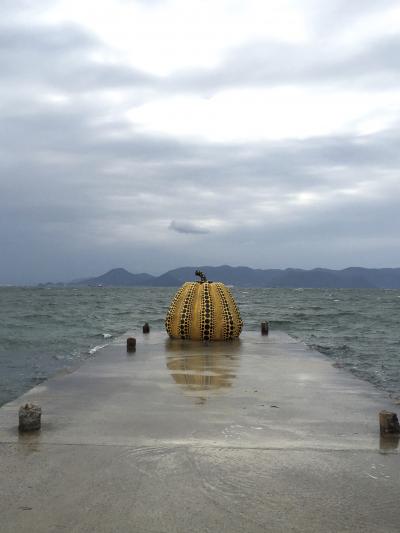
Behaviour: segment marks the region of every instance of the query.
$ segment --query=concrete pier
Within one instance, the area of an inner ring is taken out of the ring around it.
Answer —
[[[400,461],[398,439],[380,440],[378,415],[381,410],[397,411],[386,396],[343,370],[334,368],[329,360],[283,334],[245,333],[238,342],[209,344],[169,340],[165,334],[152,331],[148,334],[131,332],[137,340],[136,353],[127,355],[125,339],[100,351],[97,356],[72,373],[51,379],[0,409],[0,533],[95,532],[185,533],[222,532],[398,532],[400,528]],[[31,434],[18,433],[18,408],[27,402],[42,406],[42,430]]]

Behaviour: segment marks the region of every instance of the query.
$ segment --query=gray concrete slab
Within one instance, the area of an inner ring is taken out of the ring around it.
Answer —
[[[341,369],[334,368],[328,359],[283,334],[273,333],[269,338],[246,332],[239,342],[210,344],[171,341],[162,333],[152,332],[148,335],[137,334],[137,352],[127,355],[124,343],[109,346],[73,373],[57,376],[0,409],[0,532],[96,531],[103,532],[311,531],[400,531],[400,466],[397,440],[380,441],[377,412],[396,408],[385,395]],[[38,434],[20,435],[17,429],[17,410],[23,402],[39,403],[43,410],[43,428]]]

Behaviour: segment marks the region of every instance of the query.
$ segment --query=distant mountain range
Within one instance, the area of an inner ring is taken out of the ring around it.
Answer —
[[[204,272],[209,280],[221,281],[226,284],[241,287],[312,288],[377,288],[400,289],[400,268],[381,268],[373,269],[358,267],[352,267],[341,270],[333,270],[321,268],[307,270],[291,268],[283,269],[254,269],[247,267],[233,267],[225,265],[217,267],[208,266],[194,267],[184,267],[171,270],[159,276],[154,276],[145,273],[133,274],[122,268],[113,269],[101,276],[78,280],[68,283],[48,283],[40,286],[93,286],[116,287],[150,286],[157,287],[179,286],[186,281],[195,280],[195,270],[198,268]]]

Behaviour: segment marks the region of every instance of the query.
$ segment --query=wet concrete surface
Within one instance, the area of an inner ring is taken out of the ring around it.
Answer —
[[[207,344],[169,340],[164,333],[152,332],[148,335],[137,334],[137,352],[127,354],[124,342],[106,348],[73,373],[55,377],[0,409],[0,532],[96,531],[109,532],[307,531],[394,531],[400,531],[400,461],[398,439],[380,440],[377,412],[382,409],[397,410],[384,394],[340,369],[334,368],[326,357],[311,351],[284,334],[274,333],[268,337],[246,332],[238,342]],[[18,407],[25,402],[39,403],[42,408],[42,431],[32,435],[18,434]]]

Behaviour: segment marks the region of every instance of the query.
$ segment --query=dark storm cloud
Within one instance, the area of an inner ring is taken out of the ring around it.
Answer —
[[[400,41],[397,36],[380,37],[340,55],[331,39],[325,47],[252,42],[228,53],[218,69],[181,72],[162,80],[120,63],[93,60],[98,52],[108,58],[106,45],[76,25],[39,25],[16,22],[0,29],[0,66],[2,74],[0,118],[0,241],[1,245],[0,282],[44,281],[89,276],[115,266],[124,266],[132,270],[160,272],[183,264],[228,263],[258,266],[345,266],[356,263],[394,266],[400,259],[397,231],[400,222],[397,201],[399,196],[400,132],[399,118],[394,117],[392,129],[369,135],[333,135],[297,140],[213,144],[209,142],[145,133],[127,119],[127,110],[151,95],[161,97],[173,93],[217,91],[221,88],[264,87],[291,84],[302,87],[318,84],[392,87],[398,82]],[[114,88],[123,93],[122,103],[105,100],[100,93]],[[337,12],[331,25],[338,27],[345,6],[336,1]],[[359,15],[352,4],[351,21]],[[364,12],[376,5],[363,2]],[[16,4],[8,2],[10,13]]]
[[[49,150],[40,158],[36,152],[24,155],[25,160],[15,161],[5,169],[1,187],[1,240],[10,257],[19,264],[28,253],[28,264],[42,249],[54,251],[60,264],[54,278],[36,271],[34,279],[54,279],[82,275],[82,264],[77,261],[69,276],[68,263],[60,259],[78,255],[108,267],[105,255],[115,257],[111,266],[122,260],[132,269],[137,263],[137,254],[148,242],[167,256],[162,265],[172,267],[171,257],[186,264],[179,240],[169,240],[165,231],[186,237],[195,232],[197,238],[208,238],[202,249],[207,257],[213,256],[217,262],[244,262],[231,251],[242,247],[246,262],[259,266],[273,264],[275,254],[292,264],[289,251],[296,252],[296,264],[315,266],[314,248],[333,266],[347,239],[366,247],[384,233],[386,239],[396,240],[399,219],[396,199],[400,192],[396,181],[384,177],[396,173],[399,157],[395,150],[400,134],[396,131],[389,136],[367,138],[361,146],[352,138],[315,140],[312,148],[306,143],[277,143],[273,148],[267,144],[256,147],[250,160],[244,147],[186,147],[183,152],[166,140],[166,149],[155,151],[152,158],[131,156],[115,142],[113,148],[92,140],[86,154],[81,153],[85,146],[79,147],[78,158],[65,147],[63,152]],[[212,218],[223,220],[228,226],[207,235],[192,220],[206,220]],[[301,191],[321,195],[317,201],[303,207],[290,203]],[[359,193],[348,196],[341,194],[341,189],[361,186]],[[136,151],[149,151],[146,141],[138,137]],[[199,152],[206,156],[208,164],[205,169],[197,164]],[[201,254],[191,245],[190,257],[199,262]],[[181,222],[171,223],[171,217],[178,214]],[[162,271],[164,267],[154,262],[153,270]],[[46,264],[54,262],[46,251]],[[373,185],[380,181],[378,195]],[[384,259],[374,258],[377,263],[386,264]],[[327,238],[332,252],[326,252]],[[348,156],[340,158],[342,152]]]
[[[234,230],[235,238],[245,246],[248,241],[262,242],[266,237],[272,244],[282,239],[289,243],[307,235],[309,244],[321,239],[321,232],[332,237],[350,228],[357,237],[380,233],[379,217],[384,217],[388,207],[387,199],[400,192],[389,179],[385,188],[385,175],[396,171],[399,160],[397,145],[400,136],[397,130],[374,136],[323,138],[305,141],[262,143],[249,147],[245,145],[186,145],[166,139],[137,136],[106,142],[90,125],[92,114],[79,112],[65,120],[62,113],[57,117],[40,117],[49,126],[35,136],[40,124],[21,119],[13,134],[1,139],[9,158],[1,158],[3,179],[1,185],[2,238],[13,235],[23,249],[25,240],[37,243],[37,247],[49,246],[55,249],[63,242],[64,254],[78,248],[98,249],[105,242],[120,240],[127,245],[137,240],[137,233],[156,240],[170,229],[179,234],[201,233],[193,220],[221,219],[227,223],[219,248],[230,245],[229,224]],[[321,200],[309,207],[290,207],[293,195],[303,192],[321,194]],[[341,196],[340,190],[356,186],[366,187],[367,195]],[[381,199],[368,193],[368,181],[372,184],[381,179]],[[21,149],[20,140],[24,126],[30,143],[24,144],[22,161],[18,155]],[[286,203],[289,211],[283,217],[273,211],[278,207],[283,213]],[[171,223],[171,217],[178,213],[180,222]],[[261,253],[253,251],[252,262]],[[392,221],[396,220],[396,211],[392,209]],[[338,221],[338,212],[342,221],[343,231]],[[159,221],[154,228],[150,221]]]

